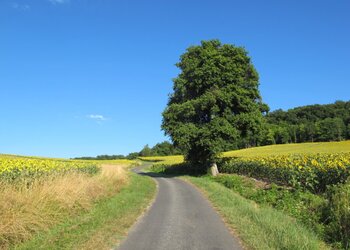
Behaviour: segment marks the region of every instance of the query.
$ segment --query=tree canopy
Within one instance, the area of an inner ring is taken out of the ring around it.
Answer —
[[[182,154],[181,150],[175,147],[174,146],[173,144],[167,141],[163,141],[163,142],[157,144],[151,148],[147,145],[144,146],[142,150],[138,153],[138,156],[143,156],[141,157],[148,156],[161,156],[178,155]]]
[[[189,47],[185,53],[181,55],[180,60],[176,65],[181,71],[178,77],[174,79],[173,92],[170,96],[167,106],[163,113],[162,129],[170,136],[175,145],[184,150],[186,160],[198,166],[206,167],[215,161],[220,152],[238,147],[238,143],[241,138],[248,139],[250,143],[257,144],[264,121],[262,114],[268,110],[267,105],[262,103],[259,91],[259,77],[245,49],[228,44],[222,44],[219,40],[201,41],[201,45]]]
[[[324,141],[338,141],[346,139],[350,139],[350,101],[346,102],[342,101],[336,101],[335,103],[322,105],[318,104],[298,107],[285,111],[280,109],[269,113],[266,117],[268,124],[268,129],[274,140],[266,143],[267,144],[273,144],[309,142]]]

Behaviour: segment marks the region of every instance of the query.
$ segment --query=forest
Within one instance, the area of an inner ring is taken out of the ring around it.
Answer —
[[[350,139],[350,101],[336,101],[335,103],[322,105],[317,104],[298,107],[284,111],[280,109],[271,112],[266,115],[267,127],[268,132],[261,142],[262,145],[277,144],[312,142],[338,141]]]

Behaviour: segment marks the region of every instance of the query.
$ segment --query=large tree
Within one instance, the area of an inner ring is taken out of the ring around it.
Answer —
[[[259,77],[249,58],[245,49],[228,44],[222,44],[217,39],[209,41],[202,41],[200,46],[192,46],[180,57],[180,61],[176,65],[181,71],[178,77],[174,79],[173,92],[169,98],[168,104],[163,114],[162,128],[171,138],[175,145],[184,150],[186,160],[191,163],[191,166],[206,169],[211,166],[213,174],[217,173],[216,161],[219,153],[225,150],[236,148],[239,140],[246,137],[250,143],[256,144],[261,132],[263,120],[262,113],[268,111],[268,106],[262,103],[259,91]]]

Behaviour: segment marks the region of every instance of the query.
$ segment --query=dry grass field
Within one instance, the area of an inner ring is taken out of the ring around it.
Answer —
[[[90,209],[97,200],[113,195],[122,187],[128,183],[128,175],[124,165],[115,165],[107,164],[100,166],[101,170],[96,175],[89,175],[79,172],[70,172],[66,174],[54,175],[49,175],[42,178],[39,177],[28,185],[24,182],[14,183],[10,183],[6,181],[0,181],[0,188],[1,192],[0,201],[0,248],[4,249],[12,245],[25,241],[29,239],[38,232],[49,230],[52,226],[63,221],[66,217],[73,216],[83,211]]]

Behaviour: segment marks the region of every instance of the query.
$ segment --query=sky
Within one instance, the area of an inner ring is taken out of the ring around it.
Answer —
[[[56,157],[93,156],[103,154],[125,154],[141,150],[145,144],[153,145],[168,139],[161,130],[162,112],[166,106],[169,94],[172,90],[172,80],[179,72],[175,65],[179,60],[180,55],[191,45],[199,45],[201,40],[218,39],[222,42],[245,47],[260,75],[260,89],[263,100],[272,109],[287,109],[302,105],[331,103],[337,100],[350,101],[350,84],[349,80],[350,64],[350,1],[346,0],[286,0],[247,1],[223,0],[17,0],[0,0],[0,153]]]

